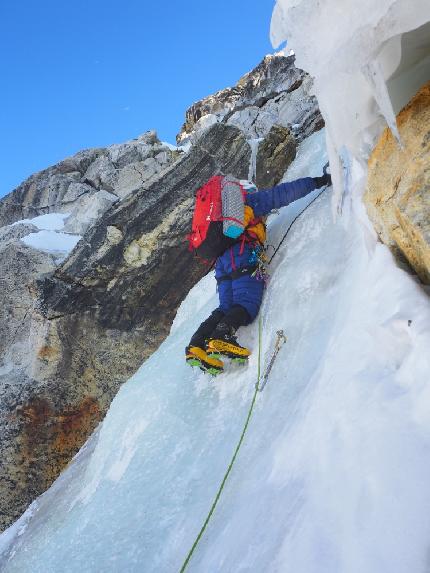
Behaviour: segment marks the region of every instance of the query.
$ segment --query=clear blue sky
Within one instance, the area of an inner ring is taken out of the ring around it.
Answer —
[[[28,176],[84,148],[109,145],[130,139],[150,129],[156,129],[161,139],[172,143],[184,120],[186,109],[195,101],[218,90],[235,84],[242,75],[257,65],[265,54],[273,52],[269,39],[269,29],[274,0],[190,0],[162,2],[158,0],[73,0],[2,0],[0,4],[0,72],[1,84],[0,127],[0,196],[9,192]]]

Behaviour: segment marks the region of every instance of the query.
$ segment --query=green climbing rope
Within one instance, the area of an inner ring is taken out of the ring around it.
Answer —
[[[258,392],[261,373],[261,355],[262,323],[261,315],[260,313],[259,322],[259,331],[257,381],[256,380],[255,389],[244,427],[230,463],[215,497],[209,512],[191,548],[179,572],[183,573],[187,567],[191,559],[194,552],[198,545],[211,518],[216,507],[226,482],[235,462],[248,428]]]

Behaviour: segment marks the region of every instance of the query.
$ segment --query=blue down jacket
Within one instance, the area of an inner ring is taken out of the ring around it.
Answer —
[[[246,243],[239,241],[217,258],[215,269],[220,304],[219,308],[225,313],[234,305],[239,304],[247,310],[251,323],[257,315],[262,301],[264,282],[248,274],[239,275],[241,270],[248,268],[253,247]],[[308,177],[291,182],[283,183],[268,189],[248,194],[246,198],[246,204],[252,208],[256,217],[261,217],[267,215],[273,210],[287,205],[305,196],[317,187],[313,178]]]

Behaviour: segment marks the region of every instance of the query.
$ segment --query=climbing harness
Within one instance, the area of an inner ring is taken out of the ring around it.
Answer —
[[[259,381],[258,389],[260,392],[264,389],[273,366],[276,358],[282,346],[288,340],[284,334],[283,330],[279,330],[275,333],[277,334],[277,339],[275,344],[275,348],[267,368],[265,373],[262,379],[261,384]]]
[[[183,563],[179,573],[184,573],[204,533],[217,505],[223,490],[237,457],[245,437],[253,411],[258,393],[264,389],[277,356],[282,346],[287,340],[282,330],[276,331],[277,339],[275,344],[275,348],[263,377],[261,379],[262,329],[262,320],[261,313],[259,317],[258,336],[258,356],[257,377],[251,402],[243,429],[229,465],[226,471],[220,486],[216,494],[208,514],[196,538]],[[267,263],[269,265],[280,248],[293,224],[299,217],[322,193],[326,187],[323,187],[320,193],[310,202],[306,206],[293,220],[288,227],[278,246]],[[257,260],[261,254],[255,253],[257,268],[255,272],[258,272],[258,265]],[[326,174],[327,165],[323,169]]]
[[[255,269],[251,276],[255,276],[258,280],[262,280],[266,285],[269,277],[267,273],[266,266],[268,263],[268,258],[266,254],[266,250],[264,246],[258,244],[254,246],[254,247],[251,253],[249,263],[255,266]]]

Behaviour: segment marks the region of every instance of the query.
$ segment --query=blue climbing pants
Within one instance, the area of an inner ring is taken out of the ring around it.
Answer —
[[[256,278],[245,272],[253,267],[249,262],[253,248],[247,243],[240,243],[235,244],[221,255],[216,262],[215,273],[217,282],[220,305],[218,308],[226,314],[234,305],[239,305],[245,308],[250,318],[249,323],[255,319],[259,311],[262,300],[264,288],[264,281]]]

